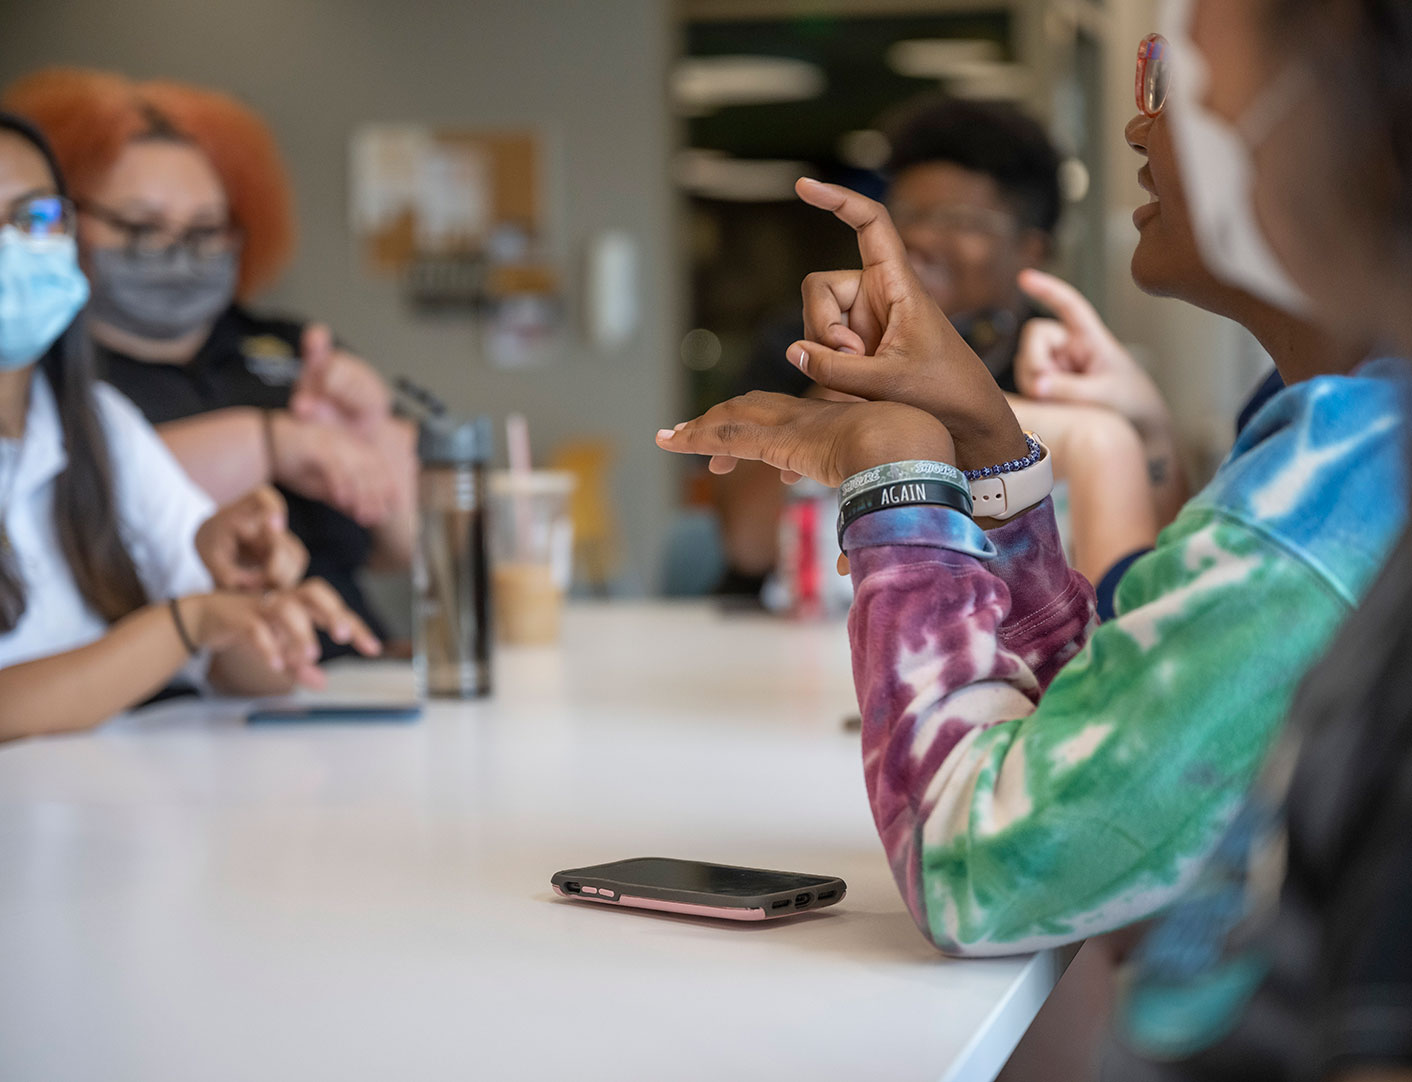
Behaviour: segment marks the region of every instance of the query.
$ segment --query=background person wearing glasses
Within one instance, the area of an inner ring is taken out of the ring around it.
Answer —
[[[370,366],[334,346],[327,328],[256,315],[242,303],[281,271],[292,249],[293,225],[288,181],[272,139],[257,117],[228,97],[190,86],[166,83],[136,84],[112,74],[55,68],[19,81],[6,95],[6,102],[43,129],[75,191],[82,262],[93,286],[88,328],[98,346],[99,373],[136,403],[192,477],[219,503],[235,498],[262,482],[278,484],[288,502],[289,527],[310,550],[310,571],[332,584],[348,605],[375,629],[381,626],[355,575],[362,566],[405,567],[411,556],[415,470],[414,431],[390,415],[390,394]]]
[[[365,654],[377,653],[379,644],[325,583],[300,582],[306,554],[283,530],[283,507],[275,494],[258,491],[221,512],[188,478],[128,400],[93,379],[91,345],[78,318],[90,291],[77,262],[73,213],[52,158],[39,133],[17,118],[0,113],[0,740],[89,727],[144,700],[178,674],[242,696],[287,690],[296,681],[318,684],[316,627]]]

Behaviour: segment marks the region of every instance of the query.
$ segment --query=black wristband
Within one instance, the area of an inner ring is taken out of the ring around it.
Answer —
[[[191,656],[195,656],[200,650],[189,634],[182,618],[177,598],[173,597],[169,601],[169,608],[176,631],[183,645]]]
[[[857,519],[874,511],[898,506],[929,505],[951,508],[970,516],[972,511],[971,499],[968,494],[949,482],[929,480],[915,480],[867,490],[847,499],[841,507],[838,518],[838,538],[841,549],[844,534],[848,526]]]

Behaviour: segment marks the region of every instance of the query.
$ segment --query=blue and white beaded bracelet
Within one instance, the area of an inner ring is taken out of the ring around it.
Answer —
[[[1031,467],[1043,457],[1044,451],[1037,438],[1032,433],[1025,433],[1028,453],[1025,457],[975,470],[964,470],[964,475],[968,481],[975,481],[985,478],[994,477],[1016,472]]]

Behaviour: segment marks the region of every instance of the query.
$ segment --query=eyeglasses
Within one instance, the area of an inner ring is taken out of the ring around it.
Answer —
[[[903,230],[919,227],[924,227],[943,234],[981,236],[989,238],[1013,236],[1017,230],[1017,223],[1011,215],[989,208],[960,205],[955,206],[915,207],[904,204],[896,204],[888,207],[896,229]]]
[[[1138,50],[1135,84],[1137,107],[1146,117],[1155,118],[1162,113],[1166,100],[1170,76],[1170,47],[1166,39],[1159,34],[1153,33],[1143,39]]]
[[[72,236],[75,231],[75,207],[68,199],[57,195],[30,197],[11,204],[8,215],[0,224],[14,226],[20,233],[33,238]]]
[[[124,235],[126,248],[133,254],[156,255],[175,249],[184,249],[194,258],[201,259],[228,253],[240,244],[240,232],[231,222],[207,226],[196,226],[177,232],[165,224],[133,221],[114,211],[94,203],[84,202],[78,207],[81,211],[94,217]]]

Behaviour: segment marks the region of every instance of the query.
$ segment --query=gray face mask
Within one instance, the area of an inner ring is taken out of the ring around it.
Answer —
[[[143,339],[167,341],[180,338],[209,324],[234,301],[238,270],[238,257],[235,251],[195,258],[185,247],[173,247],[157,253],[131,253],[125,249],[97,249],[90,252],[91,298],[89,308],[91,318]]]

